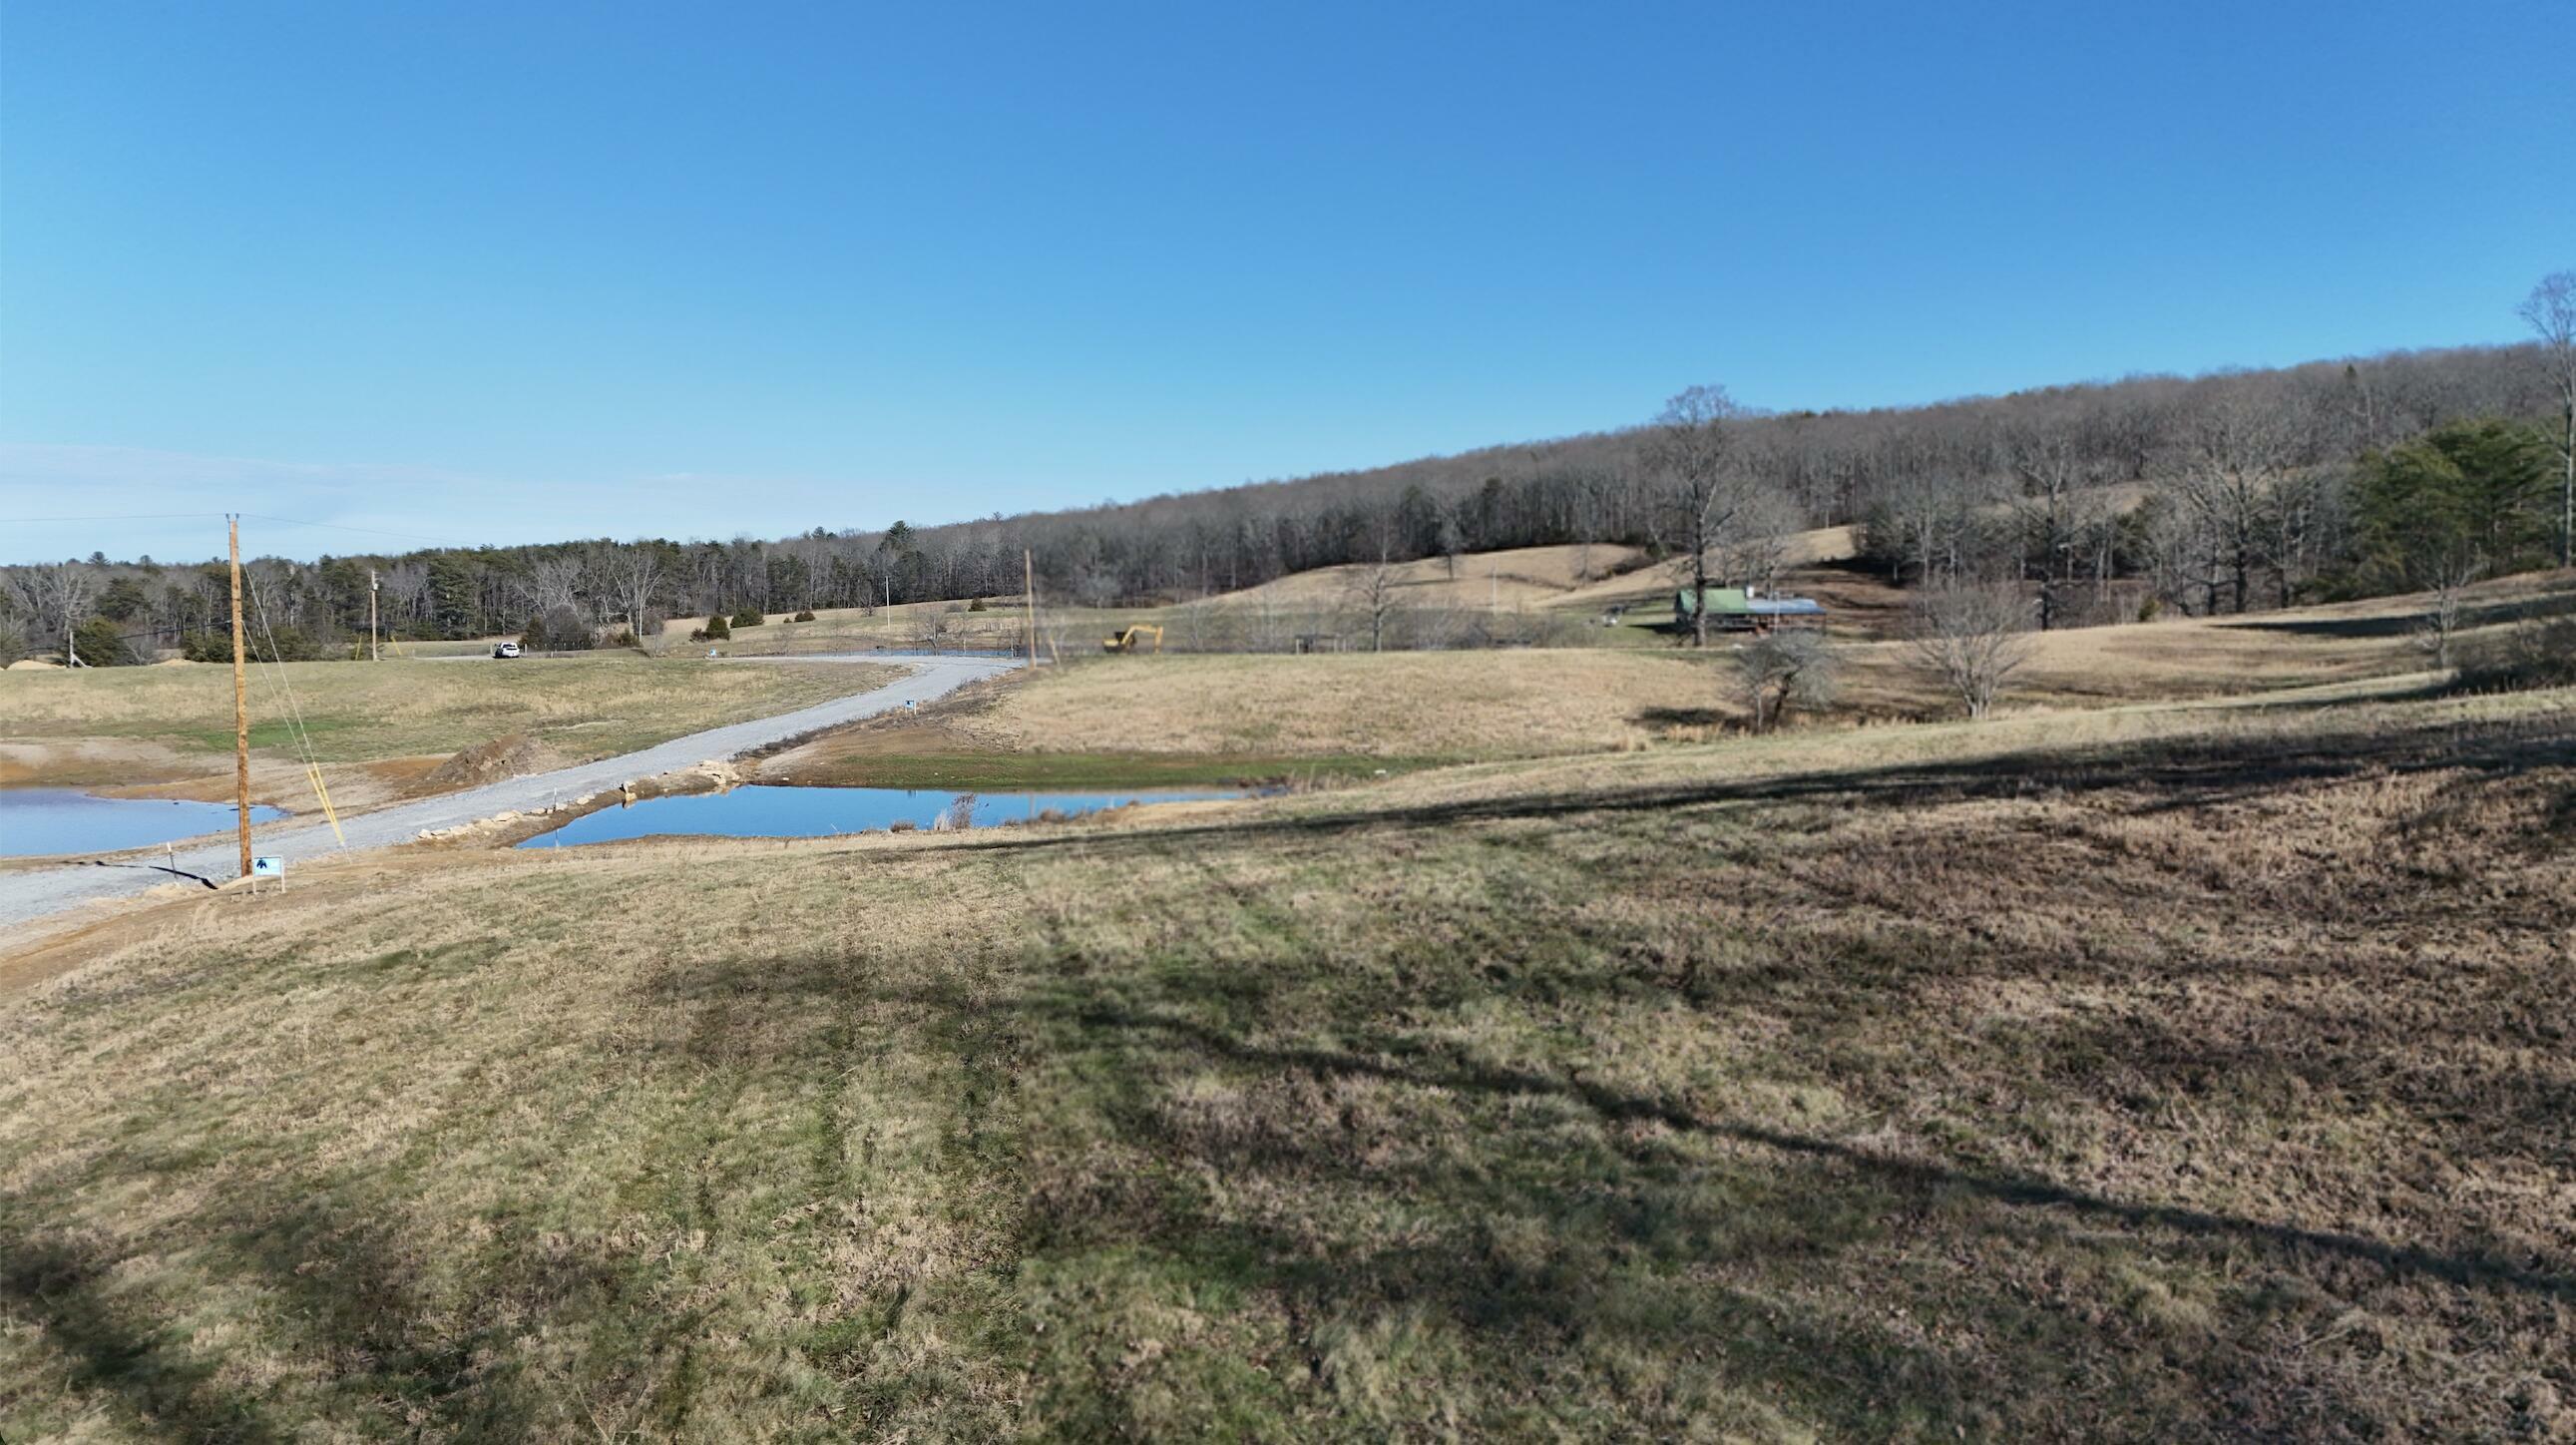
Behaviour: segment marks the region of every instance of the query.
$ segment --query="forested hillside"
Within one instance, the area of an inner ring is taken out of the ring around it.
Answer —
[[[1961,577],[2018,581],[2034,596],[2043,627],[2112,619],[2114,594],[2196,614],[2277,606],[2323,595],[2421,585],[2423,564],[2371,502],[2415,506],[2426,488],[2475,491],[2474,555],[2450,559],[2452,571],[2489,574],[2566,560],[2570,349],[2560,343],[2423,351],[2190,378],[2147,376],[1909,408],[1750,415],[1703,387],[1679,410],[1629,429],[1078,510],[721,542],[580,540],[537,546],[257,560],[249,569],[262,618],[285,651],[317,654],[365,627],[369,571],[380,577],[384,624],[398,636],[458,637],[575,621],[603,632],[671,617],[1018,594],[1026,548],[1045,597],[1098,605],[1210,596],[1322,566],[1554,544],[1627,544],[1663,560],[1699,556],[1713,579],[1760,582],[1780,566],[1773,538],[1807,527],[1858,523],[1868,563],[1902,584]],[[0,650],[58,652],[66,635],[83,635],[89,661],[117,661],[227,625],[221,566],[90,559],[0,571]],[[2388,480],[2393,466],[2413,477],[2414,493]]]

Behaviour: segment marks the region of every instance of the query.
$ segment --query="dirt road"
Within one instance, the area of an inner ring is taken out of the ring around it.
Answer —
[[[702,731],[643,750],[541,774],[529,775],[343,819],[348,850],[376,848],[414,841],[421,831],[452,828],[511,812],[535,809],[616,788],[622,783],[742,754],[781,741],[934,699],[1020,664],[1006,659],[871,653],[775,659],[802,664],[840,661],[911,666],[915,671],[888,686],[779,715]],[[163,873],[83,864],[0,873],[0,932],[21,933],[32,923],[94,901],[126,897],[175,880]],[[254,828],[255,852],[293,861],[332,853],[340,847],[326,821],[303,815]],[[237,870],[235,842],[228,836],[180,846],[175,866],[210,877],[228,880]]]

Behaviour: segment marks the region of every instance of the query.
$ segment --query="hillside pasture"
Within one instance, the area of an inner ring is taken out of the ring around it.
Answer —
[[[249,680],[256,793],[294,808],[311,806],[300,743],[308,739],[338,802],[349,807],[384,801],[459,750],[521,733],[565,764],[614,755],[743,718],[784,712],[876,685],[897,672],[852,665],[740,667],[616,654],[548,659],[299,663],[253,667]],[[0,677],[0,783],[102,786],[152,784],[165,795],[230,797],[233,693],[229,667],[176,663],[170,666],[11,673]]]
[[[2071,740],[2050,719],[1823,734],[1440,771],[1348,791],[953,838],[641,844],[320,864],[287,895],[165,906],[18,962],[0,1052],[0,1433],[10,1438],[1399,1438],[2546,1438],[2576,1425],[2576,1155],[2566,994],[2576,907],[2576,694],[2297,708],[2103,713]]]
[[[808,781],[937,780],[944,785],[1023,777],[1104,781],[1297,774],[1300,764],[1334,774],[1384,766],[1632,750],[1741,729],[1746,714],[1730,659],[1742,639],[1722,638],[1708,650],[1573,648],[1307,655],[1174,655],[1091,659],[987,683],[913,716],[878,720],[820,739],[771,763],[774,775]],[[2414,630],[2422,599],[2394,598],[2238,618],[2185,618],[2029,635],[2030,656],[2007,692],[2007,709],[2052,714],[2193,700],[2293,699],[2319,689],[2438,689]],[[1945,717],[1957,709],[1902,641],[1843,641],[1841,689],[1832,709],[1798,722],[1831,727]],[[2489,644],[2520,618],[2576,608],[2576,583],[2543,574],[2483,584],[2472,593],[2464,650]]]

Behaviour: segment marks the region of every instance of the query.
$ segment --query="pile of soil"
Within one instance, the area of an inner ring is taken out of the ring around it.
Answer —
[[[426,796],[467,788],[564,766],[565,760],[551,748],[524,733],[514,732],[462,750],[422,775],[406,791],[411,796]]]

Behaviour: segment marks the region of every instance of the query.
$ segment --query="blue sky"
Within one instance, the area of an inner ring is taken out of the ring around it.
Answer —
[[[0,13],[0,518],[117,514],[128,521],[0,527],[0,561],[88,552],[204,555],[212,529],[135,514],[237,509],[475,542],[608,534],[726,535],[944,519],[1274,477],[1632,423],[1696,380],[1770,407],[1903,403],[2069,380],[2513,338],[2513,306],[2543,272],[2576,266],[2576,107],[2558,4],[1110,7],[11,2]],[[362,536],[269,528],[261,551],[352,550]]]

